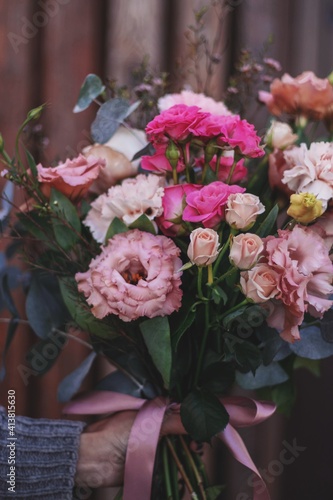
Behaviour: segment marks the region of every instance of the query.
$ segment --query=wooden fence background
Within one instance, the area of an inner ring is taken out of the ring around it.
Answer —
[[[205,5],[209,0],[128,0],[1,0],[0,6],[0,129],[9,152],[13,146],[15,135],[28,110],[47,101],[48,105],[42,119],[44,131],[49,140],[45,153],[49,161],[66,157],[69,151],[78,151],[87,144],[92,113],[89,109],[81,114],[72,114],[82,80],[90,72],[126,83],[130,82],[131,71],[148,53],[153,67],[172,73],[175,59],[186,59],[187,50],[183,31],[193,20],[193,10]],[[289,421],[277,416],[257,430],[249,430],[245,433],[254,457],[262,468],[268,470],[268,484],[274,500],[287,499],[324,500],[333,498],[332,451],[333,434],[332,359],[323,364],[325,378],[318,380],[304,372],[298,375],[298,402]],[[270,35],[275,40],[269,54],[281,62],[283,70],[295,76],[304,70],[312,70],[322,78],[333,70],[333,0],[226,0],[226,14],[222,37],[217,51],[223,57],[216,76],[213,97],[222,98],[239,49],[244,46],[258,52]],[[61,360],[42,381],[31,375],[25,383],[17,368],[24,363],[24,354],[32,341],[32,334],[22,326],[11,347],[7,364],[8,376],[1,388],[1,401],[4,405],[7,388],[14,388],[17,392],[17,411],[21,414],[54,418],[61,416],[61,405],[54,399],[58,381],[77,366],[86,353],[83,347],[72,343],[62,353]],[[234,478],[228,496],[229,500],[249,498],[236,495],[244,490],[248,475],[246,471],[231,464],[225,456],[224,477]],[[279,468],[277,464],[286,441],[292,444],[294,440],[307,449],[292,463]],[[209,39],[213,39],[218,20],[211,9],[206,15],[206,26]],[[0,345],[4,345],[5,327],[0,323]]]

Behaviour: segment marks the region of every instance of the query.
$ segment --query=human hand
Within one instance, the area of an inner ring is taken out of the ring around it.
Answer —
[[[125,458],[129,435],[137,413],[136,411],[123,411],[89,425],[81,435],[79,454],[75,479],[77,485],[95,488],[99,487],[120,486],[123,482]],[[162,424],[161,435],[172,434],[180,433],[179,424],[179,417],[171,413],[167,413]],[[182,427],[181,432],[185,432]]]

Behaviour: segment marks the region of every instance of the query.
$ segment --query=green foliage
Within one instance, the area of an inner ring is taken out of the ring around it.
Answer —
[[[115,217],[110,224],[106,234],[105,240],[106,242],[110,239],[115,235],[120,233],[124,233],[128,231],[128,226],[119,219],[120,218]]]
[[[105,102],[99,109],[95,119],[91,126],[91,134],[93,141],[104,145],[114,134],[120,125],[128,115],[131,108],[129,102],[125,99],[119,98],[115,98]]]
[[[78,100],[73,110],[74,114],[80,112],[88,108],[93,101],[100,95],[104,92],[105,88],[101,80],[97,75],[93,74],[88,74],[85,79],[81,87],[79,94]]]
[[[81,223],[76,209],[67,197],[55,189],[51,189],[50,204],[51,211],[53,212],[52,223],[55,238],[58,244],[65,250],[70,250],[79,240],[81,232]]]

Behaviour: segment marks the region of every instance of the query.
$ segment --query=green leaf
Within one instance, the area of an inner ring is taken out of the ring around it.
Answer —
[[[172,329],[172,343],[174,348],[176,352],[178,347],[179,342],[183,335],[186,331],[192,324],[196,316],[196,312],[193,306],[192,302],[188,301],[184,298],[182,307],[179,312],[176,313],[173,318],[175,319],[175,325]]]
[[[156,235],[156,231],[154,226],[150,219],[145,215],[147,214],[142,214],[141,216],[137,218],[134,222],[129,225],[129,229],[138,229],[142,231],[148,232],[154,235]]]
[[[74,321],[82,330],[101,338],[104,338],[108,340],[119,336],[117,329],[105,321],[97,319],[91,312],[90,308],[82,299],[77,289],[77,285],[74,279],[68,278],[61,278],[59,281],[60,290],[65,304],[70,314]]]
[[[106,234],[105,241],[106,242],[110,239],[115,235],[120,233],[124,233],[128,231],[129,229],[127,225],[123,222],[119,218],[115,217],[110,224]]]
[[[228,300],[228,296],[227,294],[221,287],[217,286],[213,286],[211,287],[212,291],[212,296],[214,303],[218,305],[222,300],[223,305],[225,305],[226,304]]]
[[[321,373],[321,369],[320,360],[314,359],[303,358],[298,356],[296,356],[293,366],[294,369],[304,368],[311,372],[314,376],[319,377]]]
[[[37,210],[33,210],[27,213],[17,213],[17,216],[20,222],[24,229],[37,239],[46,243],[49,243],[50,248],[55,246],[51,242],[51,238],[53,238],[53,233],[50,229],[50,219],[46,216],[42,216]]]
[[[182,423],[189,434],[194,440],[202,442],[209,442],[213,436],[224,430],[229,421],[229,416],[225,408],[216,396],[207,390],[194,389],[183,401],[180,408],[180,412]]]
[[[27,150],[25,150],[26,155],[28,164],[30,169],[32,173],[34,178],[37,179],[37,172],[36,163],[33,157],[29,151]]]
[[[81,233],[81,223],[76,209],[67,197],[58,191],[52,188],[51,190],[50,203],[50,207],[55,216],[51,218],[55,237],[58,244],[65,250],[71,249],[77,242]]]
[[[279,208],[277,204],[271,209],[271,210],[267,216],[264,220],[260,225],[259,228],[254,231],[258,236],[262,238],[265,237],[271,233],[274,227],[279,210]]]
[[[278,411],[287,415],[290,415],[291,410],[294,405],[295,395],[295,391],[294,386],[291,380],[290,380],[278,385],[272,389],[271,396],[273,401],[277,406]]]
[[[95,119],[91,126],[91,133],[93,141],[104,145],[114,134],[120,125],[127,116],[130,106],[127,100],[120,98],[114,98],[104,103],[99,109]]]
[[[171,372],[172,362],[171,342],[169,322],[167,317],[156,317],[145,321],[140,324],[140,329],[150,355],[156,367],[162,376],[165,388],[169,388]]]
[[[88,74],[85,79],[81,87],[79,94],[78,100],[73,110],[74,114],[80,112],[88,108],[91,103],[101,94],[104,92],[105,88],[101,80],[97,75],[93,74]]]
[[[223,325],[225,329],[229,329],[231,325],[232,322],[237,318],[242,315],[249,306],[247,305],[245,305],[225,316],[223,320]]]
[[[79,366],[62,380],[58,387],[58,400],[61,402],[66,402],[70,400],[77,392],[79,390],[82,383],[87,374],[88,374],[93,362],[97,355],[95,352],[91,352],[83,361]]]
[[[46,373],[54,364],[65,346],[67,342],[67,338],[65,336],[61,335],[56,332],[51,332],[49,336],[38,341],[31,349],[26,356],[26,360],[37,375],[42,375]]]
[[[205,491],[207,500],[217,500],[219,499],[222,492],[223,491],[225,490],[225,486],[223,485],[216,485],[208,487]]]

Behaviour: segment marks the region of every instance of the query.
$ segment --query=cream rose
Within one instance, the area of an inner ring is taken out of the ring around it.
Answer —
[[[252,227],[256,220],[257,216],[265,211],[265,207],[260,201],[258,196],[247,193],[235,193],[228,196],[227,207],[225,213],[225,219],[230,226],[237,229],[245,231]]]
[[[259,264],[250,270],[241,272],[240,283],[243,292],[246,297],[256,303],[260,303],[265,302],[274,297],[279,293],[278,287],[280,275],[266,264]]]
[[[232,264],[240,269],[246,270],[249,269],[255,265],[264,247],[263,242],[261,238],[255,234],[249,233],[239,234],[233,238],[229,256],[229,258]]]
[[[189,258],[192,263],[198,266],[207,266],[215,261],[218,255],[219,251],[219,237],[217,232],[212,229],[206,228],[198,228],[193,231],[190,235],[190,243],[188,249],[187,254]]]
[[[284,149],[289,146],[293,145],[296,141],[298,137],[297,134],[294,134],[291,127],[286,123],[281,122],[277,121],[273,121],[265,136],[265,141],[270,147],[280,149]]]

